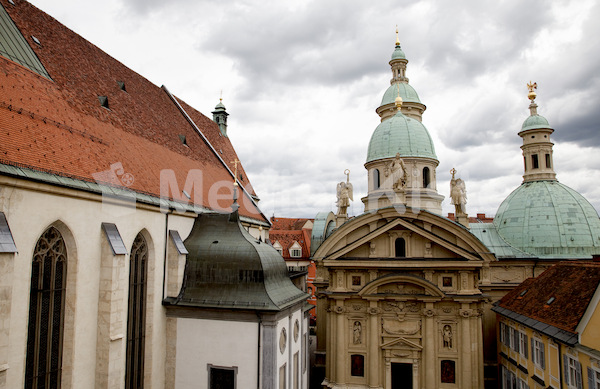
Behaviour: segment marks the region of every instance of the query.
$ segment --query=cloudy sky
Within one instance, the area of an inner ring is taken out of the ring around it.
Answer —
[[[410,1],[306,0],[287,1],[129,0],[78,1],[74,0],[35,0],[31,2],[157,85],[162,85],[209,117],[221,94],[230,115],[228,133],[261,200],[261,207],[266,216],[313,217],[319,211],[335,210],[335,184],[345,179],[344,170],[350,168],[355,200],[348,213],[357,215],[364,211],[360,198],[366,195],[367,179],[364,165],[369,138],[380,121],[375,112],[392,75],[388,62],[394,49],[396,24],[404,52],[409,60],[407,75],[427,108],[422,120],[433,137],[440,165],[437,170],[438,191],[448,198],[450,169],[454,167],[467,184],[469,213],[494,214],[502,200],[522,182],[521,138],[516,135],[529,114],[526,82],[537,81],[539,111],[554,128],[554,159],[558,180],[583,194],[596,208],[600,209],[600,58],[600,2],[585,0]],[[454,211],[447,198],[443,204],[444,213]]]

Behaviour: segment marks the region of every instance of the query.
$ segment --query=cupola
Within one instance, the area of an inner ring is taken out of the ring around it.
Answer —
[[[213,116],[213,121],[217,123],[221,132],[222,136],[227,136],[227,117],[230,115],[226,111],[224,104],[222,103],[222,99],[221,97],[219,103],[215,106],[215,110],[212,112]]]
[[[524,164],[524,182],[530,182],[542,180],[556,180],[556,175],[554,171],[553,158],[553,144],[550,139],[550,136],[554,131],[545,118],[537,113],[537,104],[535,103],[537,83],[528,83],[529,92],[528,97],[531,101],[529,107],[530,111],[530,115],[524,122],[518,135],[522,137],[523,141],[521,148],[523,152]]]

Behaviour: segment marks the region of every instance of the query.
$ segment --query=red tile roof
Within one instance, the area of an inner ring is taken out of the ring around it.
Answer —
[[[600,262],[579,262],[561,262],[546,270],[536,278],[530,278],[508,293],[499,301],[498,306],[553,326],[574,333],[591,300],[600,284]],[[554,301],[547,303],[554,296]]]
[[[176,200],[189,201],[181,192],[185,188],[198,205],[213,209],[228,209],[231,202],[232,176],[223,163],[233,171],[233,162],[237,157],[229,138],[222,136],[216,123],[177,98],[179,103],[215,149],[215,153],[190,124],[165,89],[156,86],[29,3],[19,0],[15,0],[16,6],[0,1],[24,36],[36,36],[42,43],[40,47],[28,41],[53,80],[49,80],[5,58],[0,55],[0,163],[24,165],[35,169],[96,182],[101,172],[102,180],[117,185],[123,185],[122,174],[129,173],[133,180],[130,189],[158,196],[166,194]],[[266,219],[248,197],[240,198],[242,215],[266,222]],[[243,168],[238,166],[240,182],[251,195],[255,195]],[[108,96],[109,110],[101,106],[97,96]],[[169,182],[175,193],[168,193],[169,181],[164,178],[170,174],[177,180]],[[198,173],[193,187],[185,187],[186,182],[191,185],[194,172]],[[179,135],[185,135],[187,146],[182,144]],[[126,91],[121,90],[118,82],[124,82]]]
[[[312,229],[302,228],[306,223],[314,219],[298,218],[289,218],[271,217],[270,219],[272,226],[269,234],[269,238],[272,243],[278,242],[282,246],[284,259],[298,259],[296,258],[291,258],[289,250],[293,246],[294,242],[298,242],[302,249],[302,258],[307,260],[310,256],[310,241]]]
[[[270,218],[272,225],[271,230],[301,230],[306,223],[310,221],[311,223],[315,219],[301,218],[290,218],[274,217],[274,216]]]

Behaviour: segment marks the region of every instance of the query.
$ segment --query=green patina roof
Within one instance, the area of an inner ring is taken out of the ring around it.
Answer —
[[[176,299],[166,299],[165,304],[172,305],[203,308],[229,308],[258,310],[279,311],[307,299],[307,294],[295,287],[289,277],[286,265],[280,254],[271,246],[252,237],[239,223],[237,210],[230,214],[204,214],[198,215],[191,232],[184,244],[189,253],[187,259],[181,292]]]
[[[0,3],[0,55],[1,55],[29,69],[46,78],[50,79],[49,75],[37,56],[29,45],[24,37],[14,23],[2,5]]]
[[[418,95],[414,88],[407,83],[402,82],[398,82],[391,85],[385,92],[382,100],[380,106],[383,106],[389,104],[393,104],[398,94],[399,89],[399,94],[403,101],[406,102],[421,103]]]
[[[470,223],[469,226],[470,232],[478,238],[495,256],[495,257],[500,259],[507,258],[530,258],[534,256],[509,245],[499,234],[496,227],[493,223]]]
[[[406,59],[405,55],[400,46],[401,45],[397,45],[396,44],[395,49],[392,55],[391,60],[402,59]]]
[[[392,117],[385,120],[377,126],[371,138],[368,149],[367,162],[379,159],[390,158],[395,157],[398,152],[401,157],[421,157],[437,159],[433,142],[428,131],[420,121],[406,117],[399,111]]]
[[[523,123],[521,131],[523,131],[535,129],[552,129],[549,124],[547,120],[547,119],[542,116],[538,115],[531,115]]]
[[[524,183],[510,194],[499,207],[494,223],[501,237],[514,247],[540,257],[588,258],[593,254],[600,254],[600,220],[596,211],[590,203],[576,191],[556,181],[536,181]]]

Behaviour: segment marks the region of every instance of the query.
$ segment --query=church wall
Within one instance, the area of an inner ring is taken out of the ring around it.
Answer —
[[[166,319],[162,305],[163,291],[163,271],[165,251],[165,215],[154,208],[138,204],[136,209],[132,203],[115,201],[99,195],[4,177],[0,178],[0,210],[6,215],[18,252],[5,268],[0,287],[11,291],[3,303],[11,311],[2,319],[4,335],[0,340],[0,364],[5,363],[6,369],[0,373],[0,387],[10,388],[23,386],[32,261],[33,250],[42,233],[50,226],[56,227],[64,238],[67,251],[67,277],[63,353],[63,388],[88,388],[113,387],[124,382],[128,290],[129,254],[133,241],[138,233],[142,232],[149,247],[146,325],[145,376],[146,387],[163,387],[165,379]],[[128,254],[114,257],[101,226],[103,222],[116,224]],[[170,214],[168,229],[178,230],[184,240],[193,225],[193,215]],[[167,250],[175,249],[171,243]],[[4,376],[6,385],[1,384]]]

